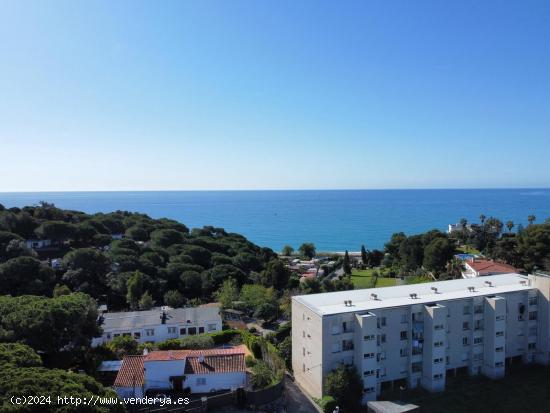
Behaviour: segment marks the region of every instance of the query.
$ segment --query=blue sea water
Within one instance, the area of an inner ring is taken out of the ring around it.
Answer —
[[[527,225],[527,215],[534,214],[539,223],[550,217],[550,189],[466,189],[462,190],[321,190],[271,191],[177,191],[155,192],[74,192],[0,193],[0,203],[7,207],[22,206],[35,204],[42,200],[54,203],[61,208],[80,210],[90,213],[124,210],[146,213],[154,218],[167,217],[181,221],[191,228],[212,225],[224,228],[229,231],[241,233],[257,244],[279,251],[286,243],[296,248],[303,242],[313,242],[319,251],[358,251],[363,243],[368,248],[381,248],[394,232],[404,231],[408,235],[423,232],[434,228],[446,231],[448,223],[457,223],[463,216],[470,222],[477,222],[480,214]]]

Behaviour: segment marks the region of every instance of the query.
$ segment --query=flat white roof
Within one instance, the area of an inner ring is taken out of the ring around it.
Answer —
[[[408,305],[429,303],[509,292],[533,289],[529,284],[528,277],[518,274],[501,274],[503,275],[486,276],[469,279],[462,279],[389,287],[354,290],[296,296],[292,299],[303,304],[319,315],[327,315],[378,309]],[[352,301],[352,306],[345,306],[344,301]],[[377,294],[377,300],[371,298],[371,294]],[[416,298],[412,299],[409,294],[416,294]],[[492,286],[486,285],[487,280],[491,282]],[[474,291],[469,291],[469,287],[474,287]],[[433,291],[432,287],[437,288],[437,293]]]

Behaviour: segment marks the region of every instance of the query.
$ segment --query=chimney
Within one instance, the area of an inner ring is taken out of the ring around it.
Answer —
[[[165,311],[162,311],[160,318],[161,318],[161,322],[162,324],[166,324],[166,317],[167,319]]]

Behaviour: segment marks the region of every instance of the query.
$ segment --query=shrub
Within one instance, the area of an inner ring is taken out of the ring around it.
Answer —
[[[264,388],[272,384],[274,380],[274,376],[272,370],[268,364],[262,360],[258,360],[256,364],[252,368],[252,376],[251,380],[254,388]]]
[[[321,399],[320,399],[318,403],[324,413],[333,413],[333,412],[338,404],[336,400],[331,396],[325,396]]]
[[[192,335],[194,336],[189,336],[185,338],[181,339],[181,349],[205,349],[214,347],[215,345],[213,338],[207,335]]]
[[[215,345],[219,345],[226,344],[232,341],[236,336],[240,336],[240,332],[237,330],[232,329],[228,329],[228,330],[219,331],[214,333],[209,334],[209,335],[213,340]]]
[[[247,355],[245,358],[245,363],[247,368],[248,367],[250,368],[256,365],[257,364],[257,360],[252,356],[251,355]]]

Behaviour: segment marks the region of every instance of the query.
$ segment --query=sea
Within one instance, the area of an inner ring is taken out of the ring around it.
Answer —
[[[297,248],[304,242],[313,242],[318,251],[359,251],[362,244],[368,249],[382,248],[394,232],[403,232],[410,235],[433,229],[447,230],[448,224],[456,223],[465,218],[470,222],[478,222],[480,214],[527,226],[527,215],[535,215],[539,223],[550,217],[550,189],[413,189],[407,190],[332,190],[170,191],[108,192],[58,192],[0,193],[0,203],[7,207],[18,207],[37,204],[40,200],[53,203],[60,208],[78,210],[89,213],[121,210],[144,213],[154,218],[166,217],[177,220],[192,228],[211,225],[242,234],[255,243],[279,251],[285,244]]]

